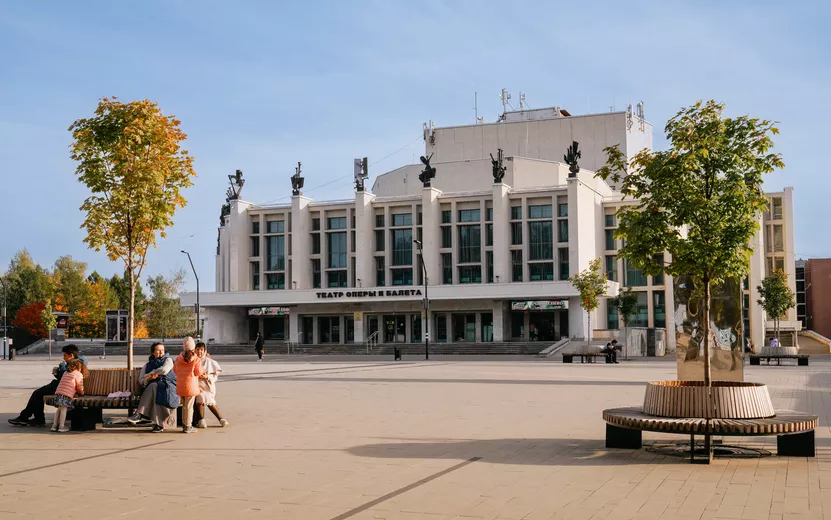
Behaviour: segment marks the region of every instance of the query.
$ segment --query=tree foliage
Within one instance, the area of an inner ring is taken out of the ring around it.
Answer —
[[[621,292],[617,296],[610,298],[608,304],[617,309],[618,314],[623,322],[625,327],[628,327],[632,316],[636,313],[638,304],[638,297],[631,288],[627,288],[625,291]]]
[[[42,338],[47,337],[47,332],[43,322],[43,313],[45,306],[45,301],[41,301],[25,305],[18,309],[12,322],[13,326],[24,330],[30,334]]]
[[[82,337],[78,328],[78,315],[84,313],[89,304],[92,294],[86,273],[87,263],[73,260],[71,256],[67,255],[58,258],[55,263],[52,276],[55,289],[55,310],[70,314],[69,326],[67,332],[70,337]]]
[[[769,202],[762,189],[763,175],[784,166],[780,155],[772,152],[772,136],[779,132],[773,122],[745,116],[725,117],[723,113],[725,106],[714,101],[700,102],[681,110],[666,124],[665,133],[670,145],[666,151],[641,150],[628,162],[618,146],[606,148],[607,162],[595,175],[619,184],[625,199],[634,202],[618,210],[619,226],[615,235],[626,240],[618,254],[650,275],[665,273],[675,276],[690,275],[701,281],[704,291],[704,349],[705,381],[709,386],[710,376],[709,351],[709,324],[710,286],[731,277],[739,280],[747,275],[752,250],[748,244],[759,228],[759,216]],[[667,250],[672,258],[665,264],[655,260]]]
[[[774,320],[775,326],[775,335],[778,340],[779,336],[779,328],[780,318],[790,309],[796,306],[795,295],[788,285],[787,276],[782,270],[775,270],[772,274],[764,278],[761,284],[757,288],[759,295],[758,304],[762,306],[769,318]]]
[[[193,313],[190,308],[181,307],[179,296],[183,288],[186,275],[184,270],[175,271],[169,278],[161,275],[149,279],[148,284],[151,294],[148,304],[147,321],[147,331],[151,337],[158,338],[182,337],[191,334],[190,328],[193,324]]]
[[[187,138],[175,116],[164,116],[156,103],[146,100],[123,103],[114,98],[102,98],[93,117],[76,120],[69,128],[72,133],[71,158],[78,163],[76,173],[78,180],[90,189],[91,194],[80,207],[87,214],[82,226],[86,231],[85,244],[97,251],[104,249],[112,261],[120,260],[124,263],[130,289],[129,305],[128,368],[132,368],[132,349],[135,320],[135,290],[150,248],[155,247],[157,236],[166,237],[165,229],[173,225],[174,211],[187,203],[179,191],[192,185],[193,159],[180,145]]]
[[[581,307],[586,310],[589,315],[588,320],[587,344],[590,344],[592,334],[591,321],[591,312],[597,309],[599,302],[599,297],[605,293],[607,289],[607,279],[601,268],[601,259],[597,258],[589,261],[589,267],[569,278],[569,280],[579,293],[581,302]]]
[[[12,259],[7,272],[4,276],[8,288],[7,301],[7,313],[9,317],[15,318],[18,311],[25,306],[50,299],[54,297],[54,286],[49,272],[34,262],[27,250],[23,249],[17,252]]]

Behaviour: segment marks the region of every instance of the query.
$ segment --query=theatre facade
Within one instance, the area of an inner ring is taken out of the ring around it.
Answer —
[[[564,337],[585,338],[588,318],[568,277],[585,268],[592,259],[601,258],[609,281],[606,297],[615,295],[621,287],[631,287],[639,297],[632,326],[673,330],[673,288],[666,276],[648,277],[617,257],[616,210],[625,203],[616,188],[593,175],[605,161],[604,147],[617,144],[628,157],[652,145],[652,126],[631,110],[581,116],[556,108],[505,112],[496,123],[439,128],[424,124],[425,161],[380,174],[369,187],[365,161],[354,161],[355,188],[349,200],[316,201],[304,196],[302,172],[284,181],[293,194],[286,204],[258,204],[242,198],[257,190],[233,176],[227,205],[223,207],[216,251],[216,292],[201,293],[205,338],[220,343],[246,343],[261,333],[267,342],[309,344],[422,343],[429,334],[430,343],[536,341],[553,343]],[[616,331],[622,324],[605,297],[592,317],[592,328]],[[764,317],[754,305],[748,312],[762,341]],[[576,165],[563,156],[576,140],[581,153]],[[195,304],[194,293],[184,295],[183,304]],[[668,343],[674,343],[674,334],[667,334]]]

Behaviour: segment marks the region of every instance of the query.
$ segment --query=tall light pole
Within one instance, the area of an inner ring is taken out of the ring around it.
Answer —
[[[430,328],[429,313],[429,303],[427,287],[428,283],[426,265],[423,256],[423,245],[421,241],[417,239],[412,241],[417,245],[419,253],[420,261],[423,277],[424,295],[423,306],[425,314],[425,330],[424,334],[425,344],[425,360],[429,360],[429,332]]]
[[[4,336],[3,337],[3,358],[5,361],[6,357],[8,348],[7,329],[7,313],[6,296],[7,292],[6,285],[4,278],[0,276],[0,283],[3,287],[3,305],[2,309],[3,325]]]
[[[186,251],[182,250],[181,252],[187,255],[196,281],[196,321],[197,328],[196,330],[197,340],[199,340],[201,336],[200,306],[199,279],[192,261],[190,254]]]

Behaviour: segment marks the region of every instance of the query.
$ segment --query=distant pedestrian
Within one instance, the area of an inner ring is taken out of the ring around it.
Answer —
[[[178,396],[181,398],[182,410],[183,433],[192,433],[196,431],[192,426],[193,420],[193,412],[196,397],[200,394],[199,385],[199,377],[202,373],[199,361],[194,351],[195,347],[195,343],[192,337],[186,337],[183,344],[183,352],[176,358],[173,368],[177,381],[176,391]]]
[[[262,336],[258,331],[255,343],[255,350],[258,356],[258,361],[262,361],[263,357],[264,349],[264,342]]]
[[[86,367],[82,361],[78,359],[73,359],[67,365],[66,371],[63,374],[55,392],[55,405],[57,409],[53,419],[52,432],[67,432],[70,430],[65,425],[67,411],[73,408],[72,399],[79,395],[84,395],[83,380],[89,373]]]
[[[216,382],[219,374],[222,370],[219,364],[208,355],[206,345],[202,342],[197,342],[195,350],[197,356],[203,373],[199,377],[199,383],[200,393],[196,400],[196,404],[199,415],[198,428],[207,428],[205,409],[206,406],[217,419],[222,427],[227,427],[230,423],[222,417],[215,400],[216,392]]]

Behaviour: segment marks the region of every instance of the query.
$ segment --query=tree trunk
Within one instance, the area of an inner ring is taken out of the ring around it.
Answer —
[[[128,323],[127,340],[128,344],[127,355],[127,366],[128,370],[132,370],[133,366],[133,347],[134,335],[135,289],[135,278],[131,269],[129,273],[130,277],[129,287],[130,293],[130,303],[128,315]]]
[[[709,351],[710,313],[710,279],[706,276],[703,280],[704,286],[703,309],[702,315],[704,338],[703,348],[704,360],[704,383],[707,390],[707,406],[705,410],[706,427],[705,434],[705,449],[707,453],[708,463],[712,460],[711,436],[710,431],[710,420],[713,416],[713,401],[711,389],[712,384],[711,379],[711,372]]]
[[[588,328],[587,335],[587,352],[590,352],[591,344],[591,314],[589,310],[587,313],[588,319],[587,324]]]

